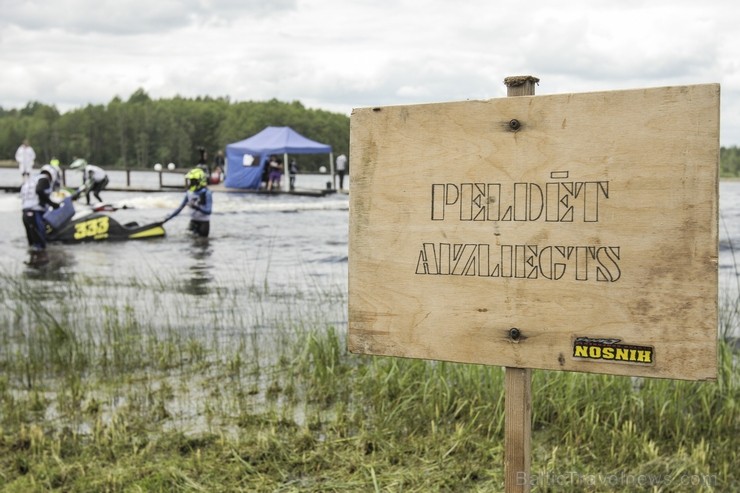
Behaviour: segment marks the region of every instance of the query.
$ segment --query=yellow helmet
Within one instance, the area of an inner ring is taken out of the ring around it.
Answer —
[[[52,158],[49,163],[50,165],[59,169],[60,163],[59,159],[55,158]]]
[[[185,177],[185,184],[186,188],[190,191],[194,191],[198,190],[207,186],[207,178],[204,171],[199,168],[194,168],[187,173]]]

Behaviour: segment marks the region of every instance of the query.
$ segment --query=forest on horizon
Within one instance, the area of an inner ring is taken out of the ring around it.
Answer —
[[[248,138],[269,126],[288,126],[311,140],[331,145],[335,156],[349,151],[349,117],[343,114],[306,108],[298,101],[282,102],[275,99],[261,102],[232,102],[227,98],[198,97],[193,99],[178,97],[154,100],[142,89],[138,89],[125,101],[116,96],[107,104],[90,105],[62,113],[54,106],[31,101],[22,109],[0,109],[0,159],[13,159],[20,143],[27,137],[37,156],[37,163],[47,163],[55,156],[64,166],[78,157],[107,168],[149,169],[156,163],[175,163],[178,168],[196,165],[200,156],[199,147],[205,148],[209,165],[218,150],[224,150],[227,144]],[[298,158],[301,171],[314,171],[327,162],[327,155],[305,155]]]
[[[349,153],[350,118],[344,114],[306,108],[299,101],[283,102],[274,99],[267,101],[232,102],[227,98],[198,97],[193,99],[178,97],[154,100],[142,89],[138,89],[125,101],[115,96],[108,104],[91,105],[61,113],[54,106],[30,101],[24,108],[7,110],[0,107],[0,159],[14,159],[15,151],[24,138],[28,138],[37,155],[37,163],[48,163],[53,156],[66,165],[78,157],[107,168],[149,169],[156,163],[174,163],[180,168],[195,165],[200,155],[198,148],[205,147],[210,164],[217,150],[223,150],[227,144],[248,138],[268,126],[288,126],[308,138],[331,146],[335,155]],[[740,147],[720,147],[720,177],[740,177]],[[299,163],[302,172],[317,171],[320,165],[326,165],[326,155],[303,155]]]

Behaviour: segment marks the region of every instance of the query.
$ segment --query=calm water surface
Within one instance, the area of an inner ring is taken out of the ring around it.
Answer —
[[[20,216],[20,201],[16,193],[0,193],[0,226],[4,232],[0,240],[0,272],[9,278],[23,279],[32,285],[56,293],[72,287],[85,290],[85,317],[101,316],[106,311],[132,309],[139,320],[144,320],[155,329],[178,330],[185,320],[190,331],[217,330],[224,334],[272,326],[281,322],[321,320],[342,327],[346,326],[348,199],[346,194],[333,194],[322,197],[215,192],[210,238],[192,238],[187,232],[189,216],[186,210],[165,225],[167,236],[160,239],[120,242],[103,242],[69,245],[52,243],[48,250],[51,261],[42,268],[30,268],[23,263],[28,259],[27,244]],[[142,224],[161,220],[179,205],[184,192],[131,193],[103,191],[104,201],[127,207],[109,214],[121,223],[136,221]],[[317,188],[325,187],[326,176],[300,176],[298,186]],[[76,209],[86,209],[79,200]],[[181,182],[182,175],[171,180]]]

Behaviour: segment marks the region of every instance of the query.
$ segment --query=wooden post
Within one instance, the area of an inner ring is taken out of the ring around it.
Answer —
[[[539,82],[538,78],[531,76],[513,76],[505,78],[504,82],[507,87],[507,97],[520,96],[531,96],[535,94],[535,85]]]
[[[283,157],[283,166],[281,182],[281,191],[290,191],[289,182],[289,170],[288,157],[288,153],[286,152]]]
[[[531,441],[531,389],[532,373],[530,368],[505,367],[505,461],[504,468],[506,493],[526,493],[530,491]],[[539,79],[531,76],[506,77],[504,82],[507,87],[507,97],[535,95],[534,88]],[[519,329],[512,329],[512,339],[518,339],[513,343],[519,343]]]
[[[331,181],[331,186],[326,188],[333,190],[336,190],[336,179],[334,167],[334,160],[333,153],[330,153],[329,158],[329,174]]]

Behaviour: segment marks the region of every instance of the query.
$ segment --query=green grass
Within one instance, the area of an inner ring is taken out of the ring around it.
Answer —
[[[301,301],[305,293],[271,293],[268,284],[251,284],[238,293],[219,290],[223,314],[206,330],[194,323],[187,309],[168,315],[166,323],[150,324],[150,313],[141,313],[126,302],[126,289],[110,285],[111,299],[94,298],[89,279],[58,286],[7,274],[0,278],[0,492],[62,491],[259,491],[407,491],[503,491],[504,372],[497,367],[347,354],[344,331],[321,321],[326,305],[346,303],[341,293],[321,293],[322,303],[309,310]],[[740,490],[740,431],[738,355],[724,339],[720,343],[718,382],[704,383],[535,370],[533,380],[532,491],[625,491],[682,492]],[[722,304],[721,320],[734,325],[736,302]],[[186,308],[193,299],[185,292],[162,293]],[[135,291],[159,290],[170,283],[159,279],[153,286],[138,281]],[[267,305],[276,294],[291,310],[274,312]],[[264,337],[249,324],[271,329]]]

